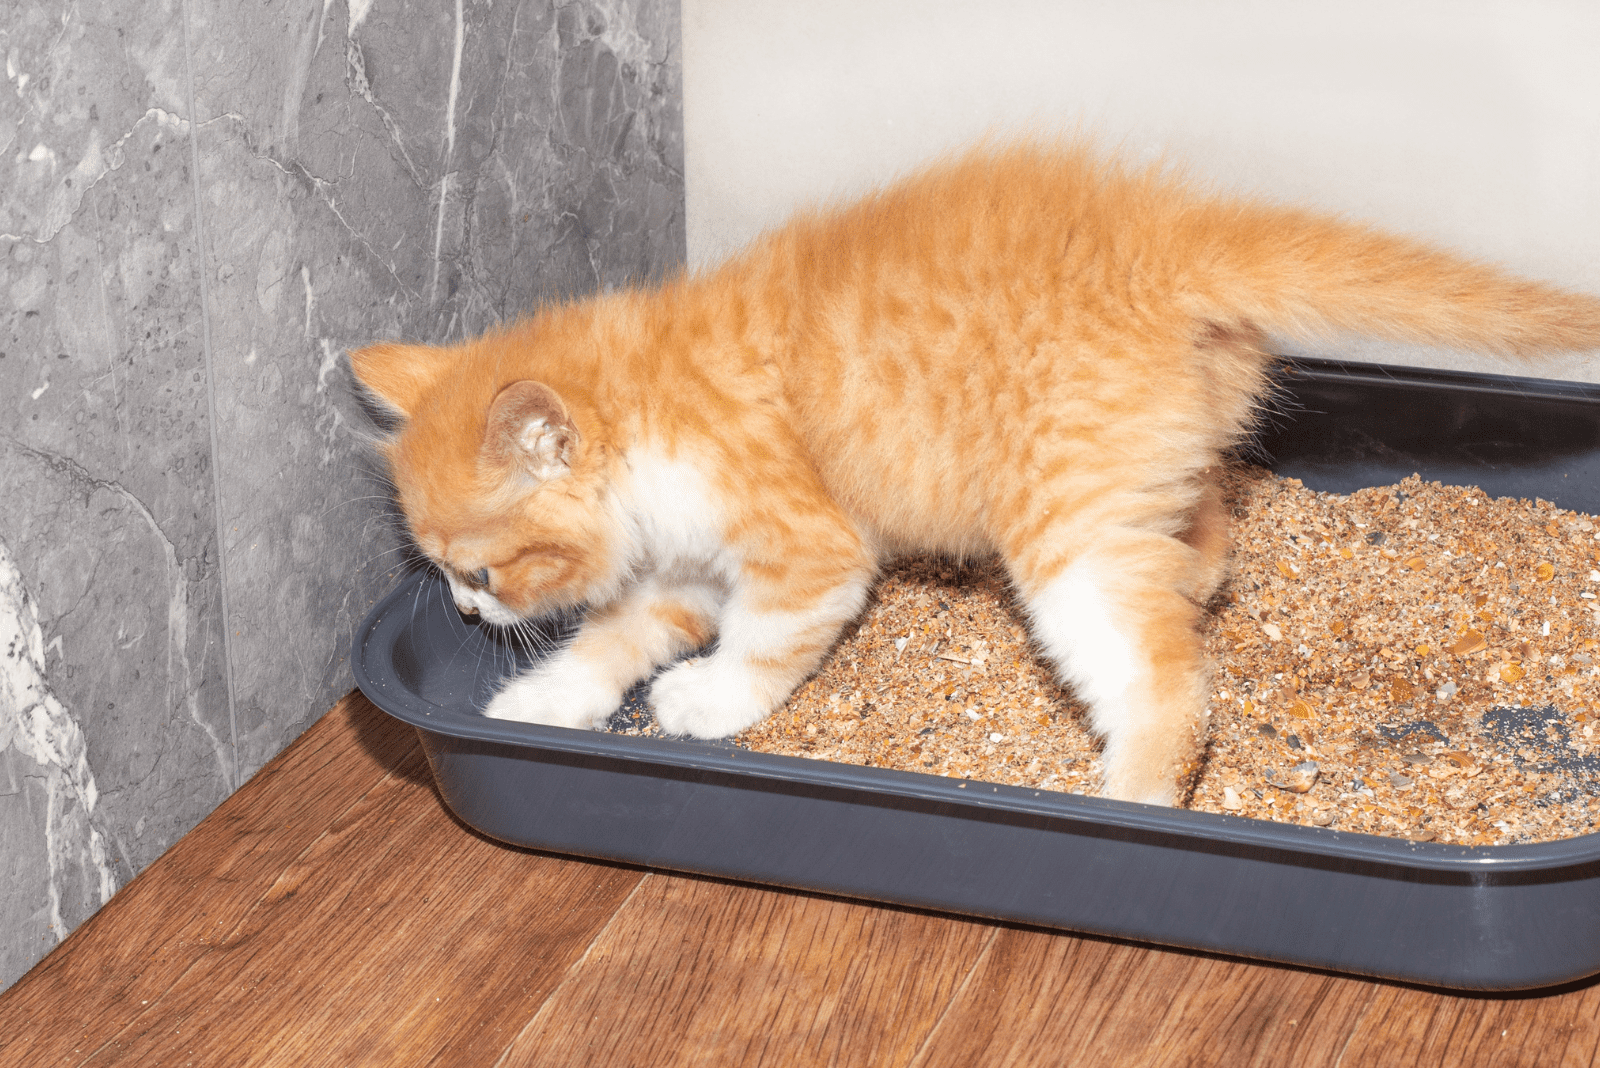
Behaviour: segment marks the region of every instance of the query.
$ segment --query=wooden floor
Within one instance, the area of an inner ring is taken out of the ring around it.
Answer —
[[[353,695],[337,707],[0,998],[0,1064],[374,1065],[888,1065],[949,1066],[1064,1065],[1591,1065],[1600,1059],[1600,985],[1512,997],[1459,997],[1433,991],[509,849],[474,835],[442,809],[413,733]]]

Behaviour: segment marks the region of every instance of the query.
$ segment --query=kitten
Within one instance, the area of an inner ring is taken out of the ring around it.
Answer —
[[[845,623],[859,612],[881,559],[908,550],[1001,556],[1029,614],[1037,644],[1084,700],[1105,743],[1106,795],[1169,805],[1202,751],[1208,677],[1195,630],[1202,607],[1226,575],[1227,523],[1211,473],[1248,427],[1268,381],[1264,330],[1305,338],[1342,330],[1512,354],[1600,347],[1600,299],[1523,281],[1406,240],[1296,209],[1199,193],[1161,171],[1133,172],[1079,149],[1021,145],[957,157],[844,208],[803,213],[716,270],[549,308],[479,339],[443,347],[383,343],[352,354],[355,376],[403,422],[382,446],[415,541],[447,577],[459,609],[501,626],[577,605],[586,611],[575,640],[499,691],[486,710],[493,717],[590,729],[603,725],[629,685],[719,635],[716,651],[666,670],[649,697],[665,732],[707,738],[734,734],[767,716],[815,669]]]

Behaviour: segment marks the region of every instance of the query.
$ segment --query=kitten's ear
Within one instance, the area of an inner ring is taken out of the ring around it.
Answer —
[[[409,418],[413,414],[423,398],[436,384],[455,361],[456,354],[450,350],[423,345],[399,343],[382,343],[349,353],[351,366],[356,378],[378,402],[398,415]]]
[[[490,406],[482,456],[498,467],[515,466],[541,483],[570,474],[572,458],[581,439],[560,397],[553,390],[539,382],[522,380],[503,387]]]

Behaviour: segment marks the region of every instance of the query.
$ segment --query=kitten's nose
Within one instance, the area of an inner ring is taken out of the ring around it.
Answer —
[[[458,611],[465,615],[470,615],[474,616],[478,614],[478,609],[473,606],[464,604],[457,602]]]

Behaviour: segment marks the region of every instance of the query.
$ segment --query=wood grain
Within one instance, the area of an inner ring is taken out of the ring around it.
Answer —
[[[130,1016],[173,985],[205,954],[218,931],[234,927],[279,872],[322,834],[327,822],[408,761],[413,768],[421,752],[410,732],[363,731],[355,719],[372,707],[361,700],[347,698],[262,770],[5,993],[0,1008],[0,1058],[13,1063],[60,1063],[72,1051],[62,1045],[58,1006],[92,1004],[101,1014]]]
[[[503,847],[460,828],[436,802],[414,734],[355,697],[344,703],[206,822],[205,831],[185,838],[96,918],[14,988],[0,1008],[7,1040],[0,1055],[7,1063],[386,1064],[472,1063],[498,1054],[643,875],[637,869],[578,864]],[[68,1003],[93,1024],[81,1029],[57,1010]],[[375,734],[380,743],[373,752],[359,743]],[[354,784],[324,793],[318,785]]]
[[[652,874],[511,1048],[503,1065],[864,1065],[908,1063],[993,932],[982,923],[802,894],[783,893],[706,879]]]
[[[354,695],[340,704],[0,998],[0,1066],[189,1063],[209,1065],[748,1065],[1033,1066],[1075,1064],[1161,1066],[1600,1065],[1600,988],[1594,982],[1536,995],[1466,997],[1378,982],[540,854],[494,844],[459,824],[438,801],[413,732]]]
[[[1592,985],[1554,994],[1472,997],[1295,969],[1039,931],[1003,929],[916,1063],[921,1068],[950,1065],[1020,1066],[1053,1063],[1040,1050],[1055,1050],[1071,1062],[1161,1066],[1194,1064],[1330,1066],[1453,1065],[1592,1065],[1600,1062],[1600,989]]]
[[[1389,985],[1378,986],[1363,1025],[1352,1037],[1342,1065],[1356,1068],[1402,1063],[1421,1066],[1483,1065],[1490,1066],[1588,1066],[1600,1063],[1600,987],[1591,984],[1564,993],[1483,997],[1459,997]]]
[[[1022,1065],[1042,1063],[1040,1049],[1054,1050],[1076,1063],[1115,1063],[1137,1050],[1139,1063],[1152,1066],[1192,1064],[1201,1053],[1205,1062],[1235,1065],[1332,1064],[1371,996],[1371,984],[1307,972],[1032,930],[1002,930],[917,1064],[926,1067],[963,1064]]]

